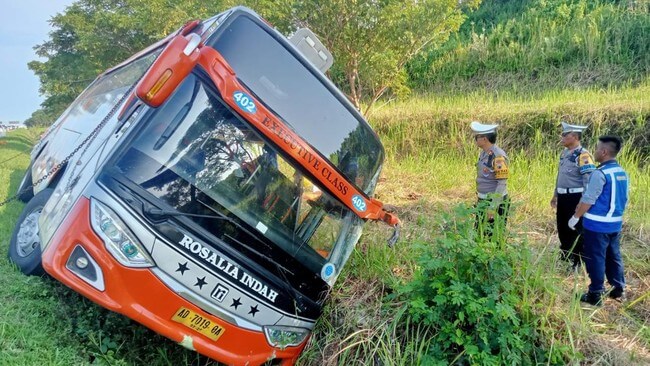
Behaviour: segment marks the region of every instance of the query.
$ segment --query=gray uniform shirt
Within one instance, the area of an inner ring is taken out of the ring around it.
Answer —
[[[495,145],[494,145],[487,151],[481,151],[477,164],[477,191],[482,194],[497,193],[503,195],[507,194],[507,188],[508,166],[509,162],[506,154],[502,149]]]
[[[579,188],[581,187],[585,189],[589,181],[589,176],[596,168],[591,154],[585,149],[580,146],[572,150],[565,148],[560,156],[559,167],[555,188],[555,194],[557,194],[557,188],[562,188],[566,189],[571,188]]]

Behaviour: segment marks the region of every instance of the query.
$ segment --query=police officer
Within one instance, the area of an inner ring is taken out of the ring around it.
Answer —
[[[560,242],[561,258],[570,262],[574,270],[580,265],[580,257],[583,245],[583,239],[581,235],[582,225],[580,221],[576,226],[576,230],[570,230],[566,224],[575,211],[589,180],[589,176],[596,168],[591,154],[581,146],[580,140],[583,132],[587,127],[562,122],[562,132],[561,143],[565,148],[560,156],[559,168],[551,206],[556,209],[556,224]]]
[[[485,234],[490,237],[494,228],[495,214],[503,218],[506,222],[509,203],[507,192],[507,181],[509,173],[508,166],[508,159],[506,154],[502,149],[495,145],[497,136],[496,130],[499,125],[493,124],[483,124],[475,121],[470,123],[470,127],[474,133],[476,144],[481,150],[477,164],[477,192],[479,213],[477,219],[477,226],[486,228]]]
[[[616,162],[616,157],[621,148],[621,139],[616,136],[601,136],[595,152],[596,161],[600,163],[597,169],[592,173],[587,187],[574,214],[567,223],[572,230],[583,217],[584,259],[591,282],[587,292],[582,295],[581,301],[600,306],[605,291],[604,284],[605,276],[612,288],[608,296],[615,299],[623,299],[625,284],[623,263],[620,251],[620,233],[622,226],[622,219],[628,198],[628,185],[629,177],[622,167]]]

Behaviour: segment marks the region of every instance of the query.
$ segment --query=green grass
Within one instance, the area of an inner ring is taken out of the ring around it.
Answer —
[[[458,205],[475,201],[475,160],[478,154],[468,127],[470,120],[493,121],[503,124],[498,142],[509,152],[512,173],[509,183],[509,191],[514,201],[514,212],[509,223],[510,232],[533,252],[533,259],[518,269],[526,281],[517,281],[522,291],[522,308],[533,309],[530,321],[535,321],[550,355],[559,350],[563,358],[554,362],[614,365],[650,363],[650,250],[650,153],[648,149],[650,112],[650,84],[646,83],[634,87],[622,88],[552,91],[532,96],[515,92],[501,93],[475,92],[467,95],[453,94],[414,96],[407,100],[393,101],[375,109],[370,119],[385,144],[387,159],[376,197],[385,202],[397,204],[404,226],[401,242],[392,250],[383,245],[390,232],[380,224],[370,224],[333,294],[332,305],[328,307],[303,361],[309,365],[350,363],[369,364],[376,361],[380,354],[393,353],[395,364],[408,364],[414,360],[396,349],[427,349],[422,338],[430,339],[433,329],[404,326],[402,303],[387,298],[392,291],[411,278],[418,268],[416,263],[421,254],[414,247],[414,243],[423,242],[432,245],[448,229],[441,215],[452,211]],[[590,124],[590,129],[583,139],[583,145],[593,150],[597,136],[606,133],[619,133],[626,139],[626,145],[619,159],[630,175],[632,184],[622,243],[631,300],[622,306],[610,301],[601,309],[583,308],[575,297],[587,288],[588,278],[585,271],[567,277],[564,263],[557,261],[559,257],[554,214],[549,204],[552,195],[560,150],[558,124],[561,119]],[[402,333],[392,336],[397,327]]]
[[[650,32],[650,2],[646,0],[597,1],[577,0],[539,0],[517,1],[484,0],[476,12],[470,13],[460,32],[452,36],[442,48],[432,48],[410,62],[408,69],[412,85],[419,90],[472,90],[513,88],[529,91],[572,88],[582,89],[586,86],[624,85],[628,83],[637,83],[645,77],[650,69],[650,48],[647,37]]]
[[[629,171],[633,183],[630,207],[627,213],[623,251],[631,297],[625,305],[609,302],[602,309],[582,308],[574,297],[586,287],[588,280],[584,272],[567,277],[557,259],[558,245],[554,230],[553,212],[549,206],[559,153],[557,122],[567,112],[578,121],[594,121],[595,127],[585,141],[586,146],[593,147],[593,135],[615,128],[628,133],[627,140],[643,139],[637,133],[646,128],[650,106],[646,96],[650,88],[644,85],[623,90],[576,92],[553,92],[533,99],[510,95],[489,96],[486,92],[463,96],[414,96],[411,100],[391,103],[375,110],[371,121],[385,144],[388,157],[377,193],[379,200],[396,204],[404,226],[400,242],[393,250],[384,245],[391,231],[382,224],[370,223],[336,287],[306,351],[299,362],[303,365],[381,364],[388,365],[410,365],[426,363],[424,357],[436,330],[410,320],[405,299],[391,296],[418,271],[417,261],[422,252],[414,243],[428,243],[431,247],[456,218],[442,213],[453,213],[456,205],[474,202],[474,160],[479,151],[472,144],[467,125],[471,119],[504,121],[505,128],[500,137],[510,155],[512,172],[509,188],[516,206],[508,228],[518,244],[531,250],[531,260],[517,269],[516,286],[521,295],[521,309],[527,309],[525,320],[535,322],[542,345],[551,354],[562,356],[558,363],[579,362],[612,365],[648,362],[650,349],[650,283],[650,263],[648,215],[650,206],[650,165],[640,145],[627,147],[621,157],[622,164]],[[208,360],[169,341],[119,315],[104,310],[52,280],[22,276],[7,260],[3,253],[0,262],[0,365],[68,364],[152,365],[211,364]],[[20,130],[0,142],[0,160],[13,159],[0,165],[0,201],[14,192],[28,163],[28,150],[36,132]],[[23,205],[13,202],[0,208],[0,251],[5,254],[13,226]],[[626,124],[637,124],[639,129],[625,129]],[[530,131],[523,135],[510,135],[517,131]]]
[[[470,120],[497,121],[503,124],[499,139],[510,155],[512,174],[508,184],[515,206],[509,225],[512,235],[526,237],[525,245],[533,250],[534,260],[521,270],[525,275],[523,304],[533,308],[536,321],[549,349],[561,349],[564,358],[561,363],[582,361],[586,364],[640,364],[650,362],[650,284],[646,281],[650,274],[650,230],[648,218],[650,213],[650,167],[647,150],[647,137],[650,107],[647,85],[628,89],[550,92],[534,98],[499,94],[494,96],[484,92],[460,96],[415,96],[407,101],[392,102],[374,111],[371,121],[385,143],[388,159],[377,194],[382,201],[397,204],[405,227],[402,244],[393,250],[384,247],[382,241],[388,230],[371,225],[347,268],[345,273],[381,294],[412,276],[419,253],[413,250],[412,243],[425,242],[435,246],[435,241],[446,229],[438,218],[459,204],[474,202],[475,160],[479,150],[473,144],[468,126]],[[583,309],[574,297],[588,286],[586,272],[567,277],[562,263],[558,263],[558,243],[555,231],[554,214],[550,205],[560,150],[558,122],[562,116],[570,116],[574,121],[592,123],[591,130],[582,143],[593,151],[595,136],[604,133],[621,133],[628,142],[619,160],[630,173],[632,184],[622,246],[631,300],[623,307],[610,301],[601,310]],[[355,334],[354,311],[350,317],[339,321],[340,326],[313,343],[323,354],[352,353],[363,363],[370,363],[373,353],[358,355],[360,345],[353,347],[344,336],[327,339],[333,334]],[[395,323],[389,323],[365,340],[374,345]],[[382,319],[391,319],[391,311],[376,316],[376,324],[383,324]],[[349,279],[334,294],[335,299],[349,288]],[[409,345],[414,340],[406,335],[393,342]],[[345,308],[351,301],[344,297],[338,299]],[[326,313],[329,323],[338,316],[333,309],[334,314]],[[320,358],[310,363],[316,365],[329,359]],[[384,301],[386,308],[391,301]]]
[[[512,176],[509,182],[509,189],[515,200],[522,202],[518,210],[523,213],[514,218],[517,223],[525,217],[529,226],[539,229],[548,229],[552,212],[548,203],[552,194],[557,168],[558,155],[562,148],[559,143],[559,121],[567,120],[590,125],[583,137],[582,145],[593,152],[599,134],[618,133],[626,140],[619,160],[631,175],[631,199],[626,218],[631,227],[646,239],[649,231],[647,215],[650,211],[650,91],[650,82],[633,88],[604,90],[594,89],[586,91],[553,91],[534,97],[509,94],[474,93],[470,95],[461,95],[437,97],[433,95],[415,96],[408,100],[389,103],[375,110],[369,120],[382,138],[388,159],[385,170],[386,180],[379,188],[379,196],[393,192],[401,192],[401,196],[391,193],[392,200],[404,202],[407,195],[422,196],[434,202],[457,202],[474,199],[474,163],[479,150],[473,145],[468,125],[471,120],[500,123],[498,145],[506,149],[511,159]]]
[[[0,285],[0,366],[31,365],[163,365],[216,365],[216,363],[191,351],[187,350],[118,314],[112,313],[96,305],[59,283],[49,278],[25,277],[7,258],[8,244],[17,219],[24,205],[16,200],[4,206],[0,206]],[[0,202],[14,194],[29,163],[29,152],[40,130],[21,130],[9,133],[7,137],[0,139]]]
[[[38,278],[27,278],[17,271],[7,258],[7,246],[16,220],[24,206],[16,201],[0,207],[0,246],[2,253],[0,257],[0,350],[0,365],[33,365],[37,364],[60,365],[78,364],[81,360],[79,356],[82,352],[74,338],[70,337],[70,327],[60,323],[59,318],[65,318],[65,314],[59,311],[60,307],[51,285]],[[32,131],[18,131],[0,140],[0,201],[4,199],[15,192],[29,161],[29,152],[35,137]]]

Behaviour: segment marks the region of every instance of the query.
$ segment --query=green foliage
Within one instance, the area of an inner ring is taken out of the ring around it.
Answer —
[[[605,134],[619,134],[631,149],[640,153],[639,163],[643,166],[650,163],[650,107],[647,96],[650,91],[650,84],[646,83],[634,88],[550,91],[527,97],[515,92],[503,92],[496,94],[488,91],[474,92],[462,95],[440,95],[414,96],[409,99],[388,104],[385,108],[379,108],[374,111],[371,120],[372,127],[381,135],[386,148],[386,156],[398,159],[411,156],[424,160],[440,153],[474,156],[475,147],[467,141],[469,134],[468,123],[472,120],[491,121],[500,124],[498,144],[508,151],[522,150],[530,154],[553,151],[558,148],[558,127],[561,119],[591,126],[583,135],[583,145],[592,149],[596,137]]]
[[[36,54],[47,61],[31,61],[28,66],[39,78],[41,83],[40,92],[46,97],[42,105],[44,115],[53,123],[52,115],[57,117],[98,74],[128,58],[135,53],[177,29],[189,20],[209,17],[224,9],[222,1],[209,1],[191,0],[175,1],[173,5],[167,0],[77,0],[62,13],[56,14],[50,21],[54,29],[46,42],[35,47]],[[42,114],[32,115],[34,125],[42,123]]]
[[[443,47],[429,49],[407,66],[413,85],[423,89],[449,89],[450,83],[457,89],[520,87],[535,89],[573,86],[621,84],[631,80],[637,82],[650,72],[650,45],[647,41],[647,36],[650,32],[650,1],[637,1],[537,0],[521,1],[489,0],[484,2],[477,12],[470,15],[461,32],[453,36]]]
[[[378,1],[284,1],[252,0],[244,2],[286,32],[290,32],[301,26],[308,26],[316,33],[335,56],[335,65],[331,74],[347,92],[354,103],[359,106],[362,100],[369,100],[366,110],[388,90],[399,95],[407,94],[405,65],[423,46],[440,44],[459,28],[464,18],[462,10],[477,6],[480,0],[463,1],[443,0],[410,1],[406,3],[400,0]],[[47,61],[31,61],[29,67],[41,80],[41,92],[46,98],[42,105],[47,119],[60,113],[83,89],[98,74],[173,31],[188,20],[211,16],[236,3],[232,1],[207,2],[196,0],[176,1],[172,8],[167,0],[146,1],[140,0],[79,0],[51,20],[54,29],[48,41],[36,47],[37,54]],[[29,124],[41,124],[41,114],[33,116]]]
[[[41,108],[32,113],[28,119],[23,122],[28,127],[48,127],[53,124],[53,123],[59,116],[49,113],[45,109]],[[55,110],[51,112],[56,112]]]
[[[536,329],[537,321],[532,309],[532,304],[526,302],[521,283],[527,281],[525,269],[532,265],[532,254],[523,241],[496,235],[492,240],[483,240],[476,230],[473,216],[477,213],[475,209],[459,205],[453,215],[443,217],[444,234],[433,243],[419,243],[424,253],[417,261],[419,268],[412,281],[401,288],[400,292],[407,303],[414,323],[421,323],[433,328],[432,341],[427,352],[428,364],[444,364],[453,363],[479,365],[515,365],[545,363],[550,352],[540,345],[540,337]],[[558,358],[551,354],[551,359]]]
[[[333,54],[336,60],[331,75],[345,90],[354,104],[359,107],[362,100],[366,101],[366,113],[376,100],[389,90],[398,95],[404,95],[408,91],[404,66],[411,58],[425,46],[436,46],[445,41],[451,33],[456,32],[464,20],[463,9],[478,6],[479,0],[466,1],[446,0],[406,1],[400,0],[374,1],[370,0],[356,1],[338,0],[334,1],[296,1],[291,12],[295,25],[307,26],[314,31]]]

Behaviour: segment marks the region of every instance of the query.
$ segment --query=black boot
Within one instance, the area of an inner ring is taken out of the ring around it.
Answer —
[[[615,299],[621,301],[625,301],[626,298],[625,293],[623,288],[617,287],[613,287],[609,293],[608,296],[613,299]]]
[[[580,302],[585,302],[595,306],[601,306],[602,304],[602,294],[600,293],[592,292],[588,292],[583,294],[580,298]]]

